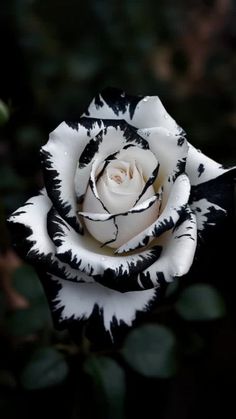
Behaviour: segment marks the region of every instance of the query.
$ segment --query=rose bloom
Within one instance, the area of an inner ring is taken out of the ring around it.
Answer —
[[[50,135],[48,142],[41,149],[45,188],[11,215],[9,222],[13,234],[14,244],[22,256],[36,267],[47,295],[56,328],[67,328],[76,335],[79,325],[85,321],[95,326],[96,330],[114,340],[118,329],[132,325],[141,312],[147,312],[155,305],[165,284],[186,274],[192,265],[196,249],[205,233],[210,234],[217,224],[221,224],[227,215],[233,177],[226,175],[229,170],[207,157],[187,142],[184,132],[168,114],[157,96],[131,96],[122,91],[110,88],[97,95],[77,123],[62,122]]]

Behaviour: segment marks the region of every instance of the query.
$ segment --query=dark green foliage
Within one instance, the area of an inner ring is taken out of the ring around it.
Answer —
[[[22,372],[20,379],[22,385],[25,389],[29,390],[33,390],[45,388],[57,385],[64,381],[68,374],[68,367],[63,356],[59,352],[54,349],[50,347],[45,347],[37,350],[32,356],[29,362],[25,366]]]
[[[205,284],[196,284],[186,288],[181,294],[175,306],[178,313],[183,319],[188,320],[204,321],[205,320],[214,320],[222,317],[226,314],[226,310],[224,301],[221,295],[212,286]]]
[[[120,419],[124,418],[125,412],[125,396],[126,390],[125,373],[123,369],[112,359],[104,356],[100,357],[91,356],[86,361],[84,365],[84,369],[92,381],[92,392],[91,396],[94,401],[94,413],[98,418],[105,419],[113,418],[116,419]]]
[[[173,376],[176,372],[177,367],[176,350],[176,342],[175,337],[169,329],[160,325],[145,325],[138,329],[131,332],[125,342],[122,352],[123,357],[129,365],[139,373],[147,377],[166,378]]]

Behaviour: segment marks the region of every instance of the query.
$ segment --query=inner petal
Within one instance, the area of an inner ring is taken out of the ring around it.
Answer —
[[[145,183],[141,169],[134,160],[130,162],[121,160],[116,160],[110,162],[104,172],[99,178],[96,186],[98,194],[105,207],[112,213],[120,213],[129,210],[134,204],[137,198],[141,192]]]

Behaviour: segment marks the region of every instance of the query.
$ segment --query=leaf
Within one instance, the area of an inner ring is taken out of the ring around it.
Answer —
[[[37,350],[33,355],[31,359],[24,369],[21,375],[20,379],[22,386],[26,389],[30,390],[41,389],[54,386],[59,384],[63,382],[66,378],[68,374],[68,366],[62,354],[53,348],[49,347],[45,347]]]
[[[6,321],[6,327],[8,332],[12,335],[16,337],[20,337],[30,335],[35,333],[41,330],[50,323],[50,317],[48,309],[45,303],[40,302],[26,309],[18,310],[10,314]]]
[[[124,417],[125,382],[125,374],[121,367],[113,360],[107,357],[99,357],[91,356],[85,363],[84,368],[85,372],[90,376],[93,382],[95,402],[96,402],[96,417],[98,412],[99,412],[101,419],[108,419],[112,417],[112,419],[123,419]]]
[[[40,282],[34,269],[28,265],[23,265],[14,271],[13,277],[13,281],[12,283],[14,288],[21,294],[29,300],[32,301],[36,300],[44,295],[42,287]]]
[[[176,310],[181,317],[186,320],[200,321],[217,319],[222,317],[225,315],[226,311],[224,300],[218,291],[210,285],[206,284],[194,284],[185,289],[180,295],[178,300],[175,306]]]
[[[10,116],[10,112],[8,107],[0,98],[0,126],[5,124],[8,121]]]
[[[169,329],[161,325],[145,325],[133,331],[128,335],[122,350],[122,354],[127,363],[137,372],[147,377],[168,378],[175,374],[177,368],[176,349],[176,342],[175,337]]]

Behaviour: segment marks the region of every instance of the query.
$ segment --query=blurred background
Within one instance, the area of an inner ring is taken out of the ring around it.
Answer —
[[[130,418],[141,415],[163,419],[227,418],[234,403],[236,380],[236,354],[234,260],[233,226],[232,220],[224,238],[215,236],[211,256],[203,254],[198,266],[185,280],[168,288],[166,298],[142,326],[129,334],[122,348],[95,350],[85,337],[79,347],[73,344],[66,333],[58,333],[53,329],[42,289],[32,268],[24,264],[11,249],[9,236],[5,222],[5,218],[43,185],[39,161],[39,147],[47,141],[48,135],[62,120],[77,120],[95,94],[107,86],[119,87],[133,94],[159,95],[168,111],[186,131],[188,140],[214,159],[228,165],[235,163],[236,151],[236,0],[92,0],[88,2],[73,0],[2,0],[0,7],[1,60],[0,65],[0,320],[0,415],[2,419],[39,418],[47,414],[60,418],[110,418],[115,419]]]

